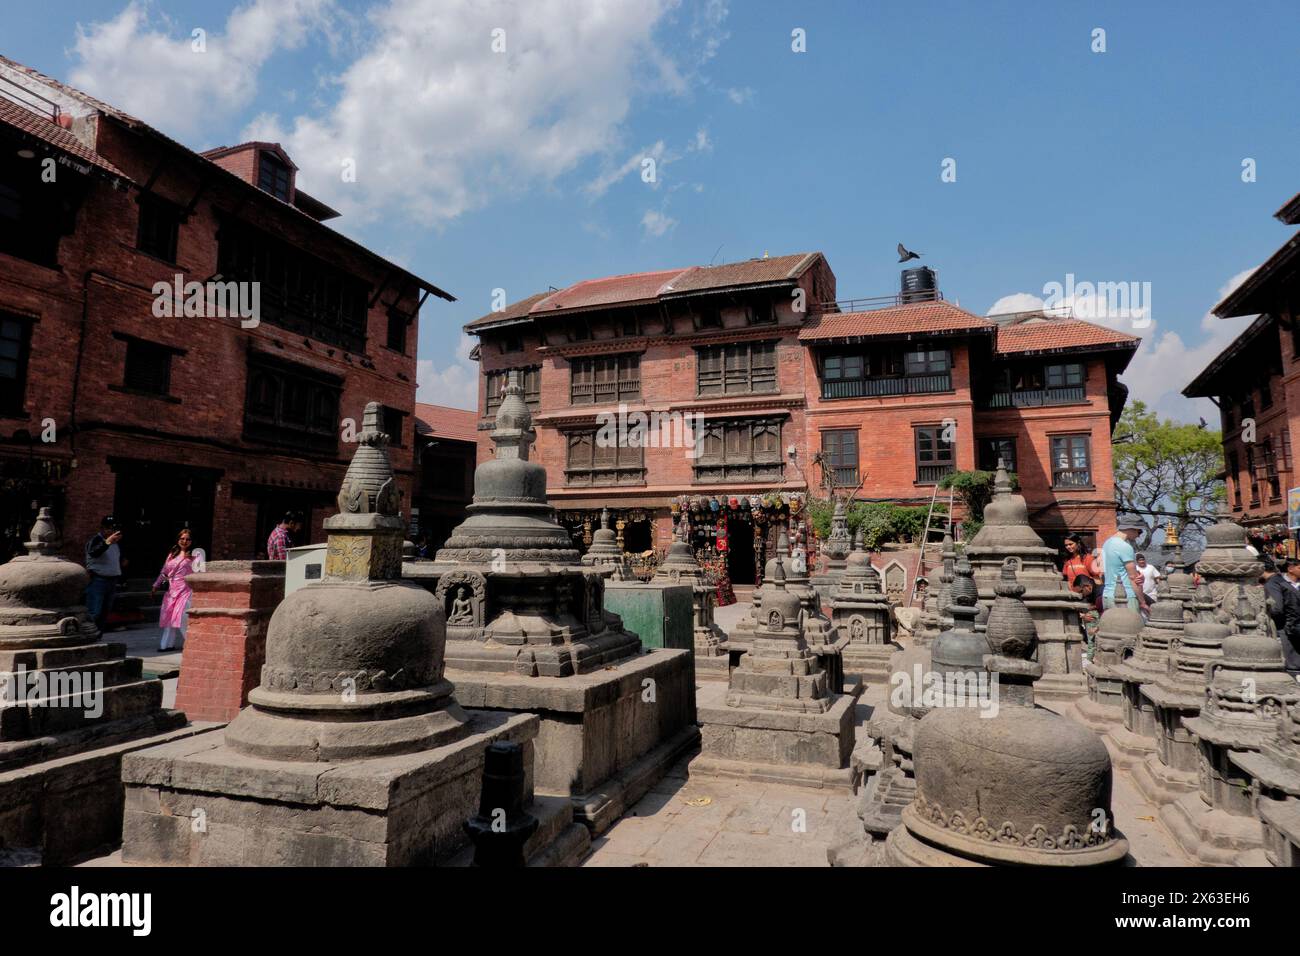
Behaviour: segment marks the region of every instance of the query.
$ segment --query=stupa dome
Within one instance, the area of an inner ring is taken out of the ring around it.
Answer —
[[[1106,846],[1094,829],[1093,809],[1110,807],[1112,765],[1106,747],[1092,730],[1040,708],[1009,706],[995,719],[986,719],[976,707],[940,708],[929,713],[916,730],[914,748],[918,794],[914,809],[920,822],[915,834],[926,839],[937,829],[947,850],[967,849],[996,858],[998,849],[1038,851],[1047,856],[1058,850],[1079,850],[1091,845]],[[1123,841],[1109,841],[1112,848],[1118,842],[1118,858],[1127,851]],[[909,820],[909,830],[918,825]]]
[[[89,580],[89,574],[79,565],[55,555],[61,541],[48,507],[42,507],[26,546],[28,553],[14,558],[0,567],[0,623],[11,624],[53,623],[62,612],[68,613],[83,606],[83,595]]]

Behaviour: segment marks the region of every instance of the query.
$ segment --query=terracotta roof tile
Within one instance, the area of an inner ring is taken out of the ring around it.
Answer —
[[[698,291],[796,279],[812,262],[818,253],[799,253],[790,255],[705,267],[692,267],[670,282],[664,293]]]
[[[479,434],[477,430],[478,416],[477,411],[423,403],[417,403],[415,407],[416,425],[417,433],[443,439],[477,443]]]
[[[47,144],[83,162],[94,166],[114,176],[128,179],[123,172],[90,148],[70,132],[50,120],[7,99],[0,98],[0,121],[35,137]]]
[[[684,271],[679,269],[646,272],[581,281],[552,294],[533,306],[531,310],[534,314],[543,314],[553,310],[582,308],[626,302],[633,302],[656,298],[663,286]]]
[[[753,260],[716,266],[663,270],[585,280],[558,291],[538,294],[510,305],[505,311],[489,313],[468,323],[465,328],[470,329],[493,325],[528,315],[537,316],[555,312],[653,300],[659,297],[797,279],[821,254],[813,252]]]
[[[840,338],[993,329],[994,323],[943,300],[936,300],[889,307],[861,312],[825,313],[814,316],[799,334],[800,341],[815,341]]]
[[[1045,350],[1073,349],[1100,346],[1134,344],[1139,343],[1141,338],[1078,319],[1044,319],[998,327],[996,351],[1004,354]]]

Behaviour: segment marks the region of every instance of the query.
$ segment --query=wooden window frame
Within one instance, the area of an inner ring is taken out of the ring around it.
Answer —
[[[916,485],[934,485],[956,468],[956,442],[947,442],[942,439],[942,434],[946,426],[942,424],[934,425],[914,425],[914,457],[916,468]],[[930,461],[923,460],[923,440],[933,443]],[[940,455],[940,447],[946,447],[948,451],[946,458]]]
[[[783,482],[785,462],[782,442],[784,419],[778,417],[766,418],[718,419],[707,422],[697,434],[697,456],[693,461],[694,483],[700,484],[772,482]],[[771,447],[758,449],[760,442]]]
[[[715,344],[696,347],[696,398],[718,398],[738,395],[779,394],[779,378],[777,340],[766,340]],[[756,364],[755,358],[763,360]]]
[[[1051,467],[1053,490],[1095,489],[1095,477],[1093,473],[1092,438],[1091,433],[1063,433],[1049,435],[1049,459]],[[1081,469],[1074,465],[1075,441],[1082,441],[1087,465]],[[1070,464],[1064,468],[1059,467],[1057,458],[1058,442],[1066,442],[1066,450]],[[1077,474],[1083,472],[1087,480],[1081,482],[1075,481],[1062,481],[1061,476]]]
[[[574,357],[570,359],[570,400],[573,405],[612,404],[641,399],[641,379],[640,374],[641,352]]]

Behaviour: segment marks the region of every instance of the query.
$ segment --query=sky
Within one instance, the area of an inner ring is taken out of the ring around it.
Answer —
[[[586,278],[817,250],[827,255],[842,299],[894,294],[898,284],[897,242],[922,253],[946,297],[979,314],[1034,308],[1071,283],[1133,283],[1130,310],[1092,309],[1093,319],[1143,336],[1143,343],[1123,379],[1136,398],[1179,420],[1218,419],[1209,402],[1182,399],[1179,390],[1250,322],[1209,316],[1211,307],[1292,235],[1271,214],[1300,189],[1295,51],[1300,5],[1291,0],[1090,3],[758,0],[65,0],[45,5],[6,3],[0,52],[105,99],[198,150],[255,138],[280,141],[299,167],[299,185],[345,214],[331,225],[457,296],[453,304],[430,299],[420,317],[418,400],[472,408],[477,372],[461,325],[489,311],[497,289],[510,301]]]

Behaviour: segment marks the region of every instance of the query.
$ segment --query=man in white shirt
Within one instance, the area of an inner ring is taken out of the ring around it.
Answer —
[[[1144,554],[1138,553],[1135,561],[1136,569],[1142,579],[1142,588],[1150,603],[1154,603],[1158,595],[1158,580],[1163,576],[1157,568],[1148,563]]]

